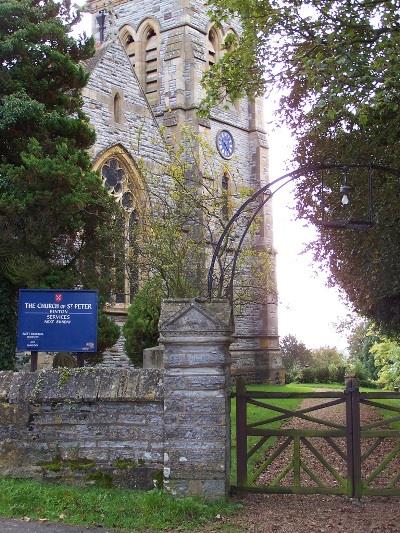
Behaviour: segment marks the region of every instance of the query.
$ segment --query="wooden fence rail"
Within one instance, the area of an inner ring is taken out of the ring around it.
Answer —
[[[238,491],[313,494],[343,494],[358,499],[365,495],[400,495],[400,431],[393,426],[400,421],[400,392],[360,392],[356,378],[348,378],[344,391],[302,392],[293,393],[249,391],[242,379],[237,379],[236,394],[236,424],[237,484],[232,489]],[[274,414],[258,420],[248,420],[248,406],[263,408]],[[377,419],[365,424],[361,423],[361,406],[384,413],[384,417],[377,415]],[[344,404],[343,423],[323,414],[323,410]],[[283,403],[289,399],[308,399],[312,405],[301,406],[296,410],[287,409]],[[257,474],[248,471],[249,459],[257,457]]]

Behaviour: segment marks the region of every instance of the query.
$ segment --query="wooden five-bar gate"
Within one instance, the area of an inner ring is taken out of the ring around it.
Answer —
[[[274,493],[321,494],[341,494],[360,499],[364,495],[400,495],[400,430],[395,427],[400,421],[400,392],[360,392],[356,379],[348,379],[345,391],[335,390],[319,392],[299,392],[295,393],[251,391],[246,389],[244,382],[238,379],[236,390],[236,434],[237,484],[232,487],[233,491],[244,491]],[[295,411],[285,407],[285,401],[294,399],[298,401],[304,400]],[[256,418],[254,407],[268,410],[267,417],[260,420]]]

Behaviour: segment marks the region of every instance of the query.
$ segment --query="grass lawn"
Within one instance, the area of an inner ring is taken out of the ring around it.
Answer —
[[[384,405],[385,406],[392,407],[400,409],[400,399],[389,399],[385,400],[381,399],[372,399],[375,403],[382,405],[382,408],[377,408],[379,413],[383,419],[392,418],[400,416],[400,413],[385,409]],[[383,428],[391,429],[400,430],[400,420],[393,422],[388,425]],[[386,392],[384,391],[380,391],[376,389],[361,389],[365,392]]]
[[[327,386],[316,384],[309,385],[292,383],[294,384],[281,385],[248,385],[247,389],[252,391],[275,392],[314,392],[314,388],[331,388]],[[231,404],[231,483],[236,486],[236,470],[237,466],[236,453],[236,399],[232,397]],[[248,466],[249,484],[258,475],[256,467],[266,450],[277,440],[275,438],[270,440],[248,460]],[[263,408],[252,405],[248,405],[247,412],[247,418],[249,423],[268,418],[278,415],[279,413],[270,409]],[[268,403],[272,405],[283,406],[290,410],[296,410],[302,401],[302,399],[291,398],[289,399],[268,399]],[[248,449],[258,442],[259,437],[250,437],[248,440]],[[272,428],[279,428],[284,421],[280,421],[268,425]],[[335,386],[332,388],[339,388]]]
[[[117,489],[104,489],[95,487],[83,488],[24,480],[0,478],[0,516],[8,518],[28,517],[34,520],[44,519],[78,525],[110,527],[132,531],[193,529],[214,521],[217,515],[225,516],[234,513],[240,506],[225,501],[207,502],[199,498],[190,498],[174,499],[168,494],[158,491],[143,492]],[[290,384],[285,386],[269,385],[249,385],[247,390],[271,392],[312,392],[318,389],[344,390],[343,384]],[[231,483],[236,485],[236,400],[232,397],[231,408],[232,436],[232,458]],[[248,422],[270,418],[278,414],[272,410],[248,405]],[[257,464],[266,452],[266,444],[248,461],[249,483],[257,476]],[[284,406],[291,410],[298,408],[303,399],[290,398],[288,399],[268,399],[267,403]],[[400,400],[376,400],[380,403],[400,407]],[[258,441],[258,437],[248,438],[249,448]],[[398,415],[381,409],[381,416],[395,416]],[[392,424],[391,428],[400,429],[400,421]],[[273,427],[279,427],[284,421],[274,422]],[[367,392],[373,389],[361,389]],[[273,445],[272,438],[268,443]]]
[[[336,383],[324,384],[320,383],[306,384],[299,384],[293,383],[284,386],[274,385],[247,385],[248,390],[256,391],[275,392],[314,392],[318,389],[327,389],[344,391],[345,384]],[[231,483],[236,486],[236,399],[232,397],[231,406]],[[276,439],[271,439],[248,460],[248,468],[249,484],[251,484],[258,475],[257,464],[263,456],[268,448],[273,445]],[[278,414],[272,410],[250,405],[248,405],[247,414],[249,423],[260,420],[272,417]],[[302,399],[291,398],[292,399],[270,399],[266,401],[273,405],[280,405],[291,410],[297,409],[302,401]],[[374,400],[381,404],[400,408],[400,400]],[[383,409],[378,409],[380,415],[384,418],[394,417],[400,414]],[[258,442],[259,437],[250,437],[248,440],[248,449]],[[400,430],[400,421],[390,423],[390,428]],[[361,392],[379,392],[379,390],[371,388],[361,387]],[[268,427],[280,427],[286,420],[273,423]]]
[[[32,481],[0,478],[0,516],[9,518],[29,517],[34,520],[46,519],[50,521],[91,526],[99,526],[126,529],[130,531],[192,529],[214,520],[217,515],[225,516],[234,512],[240,507],[224,501],[210,503],[198,498],[186,498],[178,499],[160,491],[143,492],[115,489],[83,488]]]
[[[307,389],[328,389],[339,390],[343,391],[345,389],[345,385],[342,383],[333,383],[325,384],[317,383],[314,383],[310,384],[295,384],[299,387],[303,387]]]

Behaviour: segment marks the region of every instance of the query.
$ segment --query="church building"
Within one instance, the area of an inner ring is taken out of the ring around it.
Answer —
[[[152,183],[143,183],[138,157],[150,170],[166,162],[169,156],[164,144],[178,141],[183,128],[190,127],[196,135],[203,135],[215,148],[215,157],[221,163],[232,161],[244,184],[249,190],[256,190],[268,182],[268,147],[266,133],[263,127],[263,110],[261,98],[254,101],[246,99],[214,108],[208,119],[199,117],[197,112],[204,93],[201,83],[202,75],[224,54],[224,42],[229,33],[240,34],[240,26],[235,22],[217,27],[211,23],[206,6],[199,0],[89,0],[86,5],[92,16],[92,26],[98,52],[86,65],[91,77],[83,93],[84,109],[96,131],[97,138],[91,153],[94,169],[98,170],[108,191],[121,205],[125,214],[127,231],[140,220],[141,207],[144,203],[143,191],[152,187]],[[244,375],[249,381],[276,382],[282,380],[282,363],[279,351],[276,286],[273,280],[273,286],[265,287],[263,297],[258,301],[241,306],[235,311],[235,338],[231,347],[233,376]],[[138,285],[134,276],[125,276],[107,311],[123,321]],[[272,218],[271,207],[268,203],[262,214],[261,228],[257,231],[256,246],[269,252],[271,266],[275,270],[275,259],[272,240]],[[212,178],[220,181],[221,188],[229,189],[229,175],[222,173]]]

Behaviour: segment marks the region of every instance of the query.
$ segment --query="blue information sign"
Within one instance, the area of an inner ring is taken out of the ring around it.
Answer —
[[[97,352],[97,330],[98,296],[97,291],[80,290],[22,289],[19,293],[17,345],[18,351],[40,351]]]

